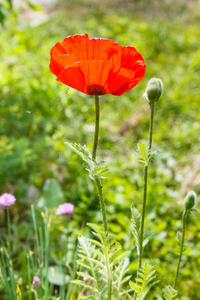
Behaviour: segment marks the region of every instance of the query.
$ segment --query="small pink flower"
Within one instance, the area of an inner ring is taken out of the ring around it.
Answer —
[[[32,283],[33,286],[39,286],[40,284],[40,280],[38,276],[34,276]]]
[[[85,276],[83,278],[84,283],[85,282],[89,281],[89,278]]]
[[[74,205],[70,203],[66,203],[62,204],[58,206],[56,214],[59,215],[68,215],[72,214],[74,209]]]
[[[1,206],[7,209],[9,206],[10,208],[10,206],[15,204],[16,198],[12,195],[8,193],[5,193],[1,195],[0,198],[0,206]]]

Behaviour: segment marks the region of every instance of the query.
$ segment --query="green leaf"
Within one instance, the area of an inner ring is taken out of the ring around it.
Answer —
[[[63,271],[62,267],[58,266],[52,266],[54,267],[50,267],[48,271],[48,281],[53,284],[56,285],[60,286],[64,285],[70,281],[70,276],[66,275],[65,274],[64,269]]]
[[[45,182],[43,189],[42,197],[39,199],[38,203],[38,207],[44,207],[51,208],[56,207],[64,201],[64,195],[62,190],[59,184],[56,179],[47,179]]]
[[[140,251],[140,233],[141,219],[141,215],[138,211],[134,206],[132,203],[131,208],[132,218],[132,222],[133,236],[134,236],[137,250],[137,254],[139,257]]]
[[[98,290],[90,285],[89,285],[83,281],[79,280],[75,280],[71,281],[71,282],[83,287],[84,287],[93,291],[96,293],[98,293]]]
[[[166,300],[172,300],[176,298],[178,294],[178,291],[174,289],[170,286],[166,286],[163,290],[164,298]]]
[[[81,272],[77,272],[77,275],[81,277],[86,277],[91,280],[95,282],[97,280],[91,276],[87,273]]]
[[[158,152],[157,151],[151,152],[152,151],[148,149],[147,145],[145,145],[141,142],[140,141],[137,145],[136,156],[139,162],[141,162],[146,166],[150,163],[148,162],[152,162],[155,157],[156,156]]]
[[[79,144],[72,144],[68,142],[64,143],[72,150],[84,161],[86,170],[89,172],[89,175],[92,180],[93,180],[96,178],[101,178],[103,179],[107,177],[104,177],[105,174],[108,170],[108,168],[103,161],[98,163],[92,158],[92,154],[90,150],[86,147],[86,145],[83,146]]]
[[[155,275],[156,272],[152,266],[148,264],[144,264],[143,268],[140,270],[138,278],[136,279],[136,283],[134,283],[131,281],[130,280],[130,285],[132,288],[137,294],[137,300],[144,300],[149,292],[151,288],[159,282],[155,280],[156,276]]]
[[[149,154],[150,150],[149,152],[148,147],[141,142],[140,141],[137,145],[136,156],[139,162],[141,162],[146,165],[148,165],[149,159]]]

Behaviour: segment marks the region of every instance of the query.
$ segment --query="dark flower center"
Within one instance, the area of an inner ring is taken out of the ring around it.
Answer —
[[[87,94],[92,95],[102,95],[106,94],[106,91],[101,85],[95,84],[91,85],[88,85],[87,88]]]

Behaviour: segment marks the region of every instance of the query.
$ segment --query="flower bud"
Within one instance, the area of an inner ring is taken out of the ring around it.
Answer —
[[[40,284],[40,280],[38,276],[34,276],[32,283],[33,286],[39,286]]]
[[[185,206],[185,211],[187,211],[193,208],[195,204],[196,200],[196,193],[194,191],[190,191],[186,196],[184,204]]]
[[[151,78],[148,83],[145,92],[144,96],[149,102],[149,103],[153,102],[157,102],[162,94],[163,88],[163,84],[161,80],[162,79],[155,78]]]

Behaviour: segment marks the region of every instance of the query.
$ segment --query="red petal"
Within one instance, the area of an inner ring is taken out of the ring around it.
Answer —
[[[61,45],[65,50],[66,51],[62,53],[73,54],[77,57],[79,61],[82,60],[108,60],[108,56],[112,54],[112,47],[116,45],[116,42],[113,40],[97,38],[94,38],[87,35],[89,34],[84,34],[86,35],[76,35],[70,36],[66,38],[60,43]],[[110,49],[111,53],[109,51]]]
[[[82,92],[84,92],[86,84],[84,74],[81,72],[79,62],[77,62],[63,70],[59,75],[57,79],[57,81],[61,82],[69,86]]]
[[[133,47],[127,46],[129,47],[123,47],[122,59],[121,64],[122,68],[125,68],[135,70],[135,63],[136,65],[139,61],[140,62],[144,64],[144,60],[140,53]]]
[[[55,54],[66,54],[65,50],[61,44],[60,42],[56,43],[50,50],[50,54],[52,57],[53,52]]]
[[[115,95],[119,96],[128,91],[138,84],[142,79],[144,76],[146,67],[142,56],[140,54],[134,47],[125,47],[123,48],[122,49],[122,54],[121,63],[122,67],[133,71],[134,72],[132,77],[130,77],[130,79],[128,83],[123,86],[123,87],[112,93],[114,95]]]
[[[124,69],[120,69],[120,71],[116,73],[110,74],[108,81],[108,87],[109,93],[111,93],[113,94],[124,86],[129,83],[130,78],[134,76],[134,72],[132,70]]]
[[[50,67],[51,72],[57,76],[59,75],[61,71],[62,71],[67,67],[72,64],[74,64],[77,60],[77,58],[72,54],[56,54],[52,53],[49,67]]]
[[[62,82],[84,93],[92,95],[101,95],[110,93],[107,86],[109,76],[110,72],[114,69],[114,65],[110,62],[107,61],[90,60],[86,61],[81,61],[70,66],[63,71],[59,76],[57,80]]]
[[[146,66],[144,64],[138,63],[138,68],[132,77],[129,78],[129,82],[124,85],[124,86],[112,93],[114,95],[119,96],[128,91],[138,84],[143,78],[145,73]]]

